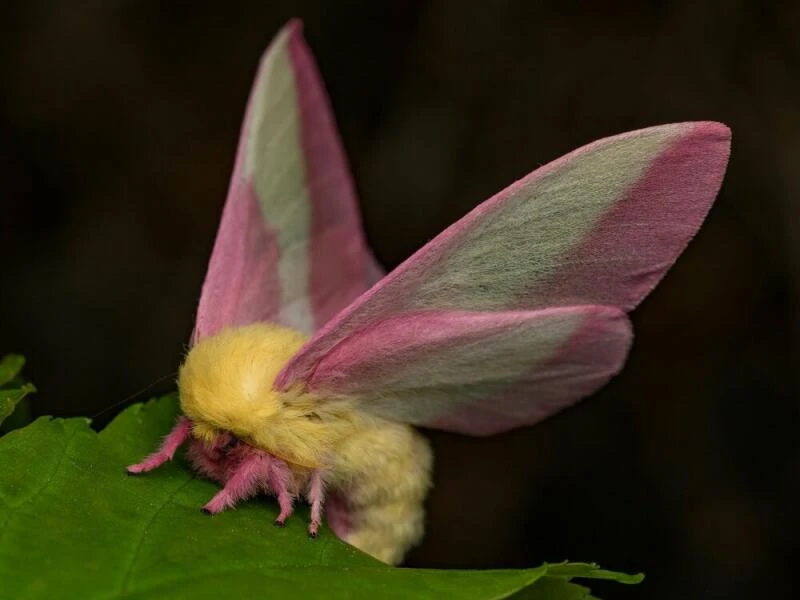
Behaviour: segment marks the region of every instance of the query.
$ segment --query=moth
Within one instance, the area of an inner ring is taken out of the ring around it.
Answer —
[[[628,314],[657,284],[700,227],[719,190],[729,157],[730,129],[717,122],[691,122],[652,127],[596,141],[538,169],[489,198],[384,277],[364,240],[353,184],[319,72],[302,37],[300,23],[295,20],[282,29],[263,56],[247,108],[232,179],[202,291],[191,346],[177,377],[182,415],[157,452],[127,469],[131,474],[149,471],[169,460],[183,443],[196,470],[224,485],[203,510],[215,514],[261,492],[277,496],[280,526],[291,515],[296,497],[305,496],[311,505],[309,535],[317,536],[325,512],[330,528],[342,539],[385,562],[395,565],[424,534],[424,501],[431,485],[433,453],[415,425],[482,437],[536,423],[596,391],[622,369],[633,338]]]

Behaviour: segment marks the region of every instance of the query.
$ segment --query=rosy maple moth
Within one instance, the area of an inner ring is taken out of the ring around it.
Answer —
[[[354,188],[321,79],[296,20],[280,31],[262,59],[246,113],[231,183],[200,300],[191,347],[178,375],[182,416],[157,452],[127,470],[136,474],[164,464],[185,441],[191,462],[203,474],[224,484],[203,510],[214,514],[260,492],[276,495],[280,508],[278,526],[290,516],[295,498],[304,494],[311,505],[309,534],[316,537],[325,511],[330,528],[342,539],[388,563],[398,563],[424,533],[423,502],[431,484],[432,452],[414,424],[472,435],[488,435],[536,423],[597,390],[622,368],[633,337],[627,315],[654,287],[700,227],[721,185],[729,155],[730,131],[716,122],[677,123],[635,131],[596,141],[530,173],[480,205],[384,277],[364,241]]]

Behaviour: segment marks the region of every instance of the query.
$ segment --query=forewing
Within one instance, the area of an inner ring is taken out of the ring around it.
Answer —
[[[229,191],[200,300],[194,339],[213,334],[225,326],[237,326],[259,321],[274,321],[309,333],[320,327],[372,284],[380,273],[364,241],[354,188],[320,75],[302,36],[300,23],[294,20],[281,31],[263,56],[246,113]]]
[[[348,337],[321,360],[308,383],[310,391],[324,395],[339,395],[360,398],[362,410],[393,420],[475,435],[486,435],[537,422],[594,392],[622,368],[631,342],[630,323],[622,309],[598,306],[577,306],[530,311],[483,313],[452,311],[431,311],[397,315]]]
[[[729,155],[730,131],[723,124],[708,122],[665,125],[636,131],[597,141],[537,170],[500,192],[443,232],[358,299],[316,334],[280,374],[275,384],[280,388],[310,381],[316,367],[336,345],[362,329],[398,315],[423,311],[522,311],[556,306],[607,305],[630,311],[654,287],[699,228],[720,187]]]

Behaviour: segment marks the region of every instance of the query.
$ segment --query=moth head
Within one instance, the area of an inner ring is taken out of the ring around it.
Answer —
[[[290,329],[270,324],[255,324],[242,327],[227,329],[198,341],[189,352],[179,372],[180,401],[183,412],[193,421],[193,436],[212,444],[222,432],[228,432],[243,441],[299,466],[317,468],[324,465],[337,441],[352,431],[352,412],[344,402],[327,400],[298,389],[281,392],[272,389],[276,376],[307,339],[303,334]]]

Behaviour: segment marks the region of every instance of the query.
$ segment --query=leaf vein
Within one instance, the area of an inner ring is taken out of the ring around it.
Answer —
[[[174,490],[169,495],[149,518],[136,543],[132,557],[124,572],[122,580],[122,584],[117,596],[122,596],[127,594],[131,576],[134,568],[138,560],[142,547],[151,527],[165,507],[172,501],[175,496],[192,482],[195,478],[192,476]]]

